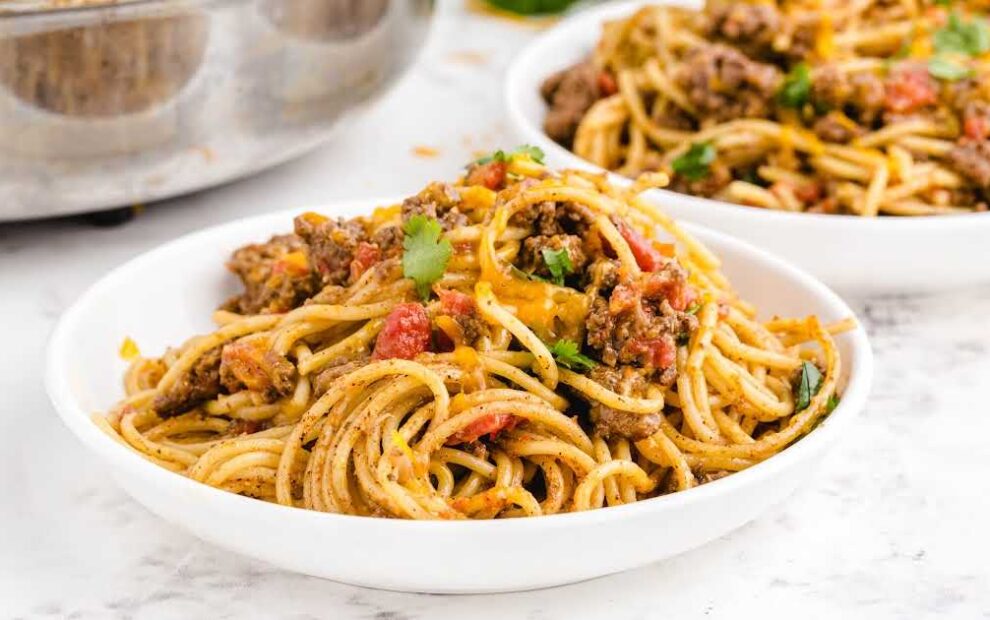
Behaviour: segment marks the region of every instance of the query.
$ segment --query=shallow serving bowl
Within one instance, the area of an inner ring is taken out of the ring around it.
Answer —
[[[908,292],[938,290],[990,281],[990,262],[985,258],[990,239],[990,212],[946,216],[866,218],[855,216],[779,212],[654,189],[648,197],[664,206],[666,211],[681,220],[699,223],[732,234],[777,253],[799,265],[832,286],[846,292]],[[543,148],[553,165],[602,170],[549,139],[542,128],[546,107],[538,91],[544,78],[589,56],[598,41],[603,21],[624,17],[649,4],[670,4],[695,8],[699,2],[667,0],[663,2],[631,2],[611,3],[582,12],[540,35],[516,57],[508,72],[505,88],[506,105],[511,123],[520,140]],[[623,176],[612,174],[614,183],[628,182]]]
[[[385,91],[410,65],[425,42],[435,0],[0,0],[0,221],[54,216],[146,202],[200,189],[247,175],[294,157],[324,141],[343,117]]]
[[[745,471],[687,491],[629,505],[579,513],[509,520],[465,522],[419,522],[338,515],[283,507],[217,490],[155,466],[101,432],[89,417],[110,407],[122,394],[123,361],[117,355],[122,340],[129,335],[150,355],[195,334],[211,330],[210,313],[234,289],[235,281],[221,266],[232,249],[289,229],[297,210],[243,220],[183,237],[135,259],[102,278],[65,313],[52,336],[48,350],[46,383],[49,394],[64,423],[105,463],[115,480],[140,502],[165,519],[213,543],[289,570],[359,585],[409,591],[468,592],[521,590],[567,583],[625,570],[672,556],[712,540],[748,522],[805,483],[828,448],[853,421],[864,405],[872,378],[872,353],[862,327],[836,338],[842,355],[841,404],[818,428],[781,453]],[[743,296],[758,305],[765,319],[775,314],[801,316],[815,313],[827,322],[850,316],[852,311],[837,295],[807,274],[768,253],[717,232],[693,226],[689,229],[724,259],[725,270]],[[394,201],[378,200],[329,205],[325,210],[344,215],[368,213],[373,206]]]

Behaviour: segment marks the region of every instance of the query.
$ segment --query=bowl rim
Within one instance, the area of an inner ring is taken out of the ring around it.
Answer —
[[[516,54],[507,70],[503,90],[503,103],[512,126],[531,144],[538,146],[566,167],[576,167],[607,174],[612,184],[631,185],[632,179],[605,169],[582,158],[557,143],[546,134],[540,124],[534,124],[525,112],[524,100],[531,95],[528,87],[536,74],[541,81],[557,69],[538,71],[543,58],[558,59],[546,64],[556,66],[561,58],[568,60],[560,51],[564,41],[592,29],[599,29],[602,21],[627,16],[639,8],[652,5],[667,5],[697,8],[700,3],[690,0],[625,0],[620,2],[610,2],[580,11],[539,34]],[[843,226],[848,222],[865,229],[874,229],[891,227],[916,231],[934,226],[955,229],[972,226],[979,221],[990,228],[990,213],[979,212],[938,215],[865,217],[847,214],[830,214],[778,211],[685,194],[665,189],[647,190],[643,195],[659,202],[672,203],[695,209],[708,209],[718,216],[737,218],[752,216],[757,219],[763,218],[780,223],[808,222],[816,226]]]
[[[0,2],[0,21],[23,19],[43,19],[47,17],[74,15],[81,16],[104,12],[123,13],[148,7],[170,10],[185,10],[208,6],[216,0],[93,0],[92,2],[58,6],[54,5],[53,0],[11,0],[7,3]]]
[[[118,279],[142,272],[146,266],[189,245],[194,246],[214,236],[248,243],[250,236],[284,222],[303,211],[336,208],[343,212],[369,212],[376,205],[397,203],[395,198],[334,201],[307,208],[297,208],[239,219],[187,234],[143,253],[114,268],[89,287],[60,317],[47,343],[44,381],[47,393],[62,422],[117,475],[118,468],[143,479],[148,486],[169,488],[169,492],[206,505],[222,506],[225,511],[254,511],[256,517],[278,519],[304,527],[378,526],[420,533],[437,528],[439,532],[511,531],[515,528],[548,528],[596,525],[631,517],[639,513],[675,511],[684,503],[701,503],[718,496],[765,481],[777,471],[798,465],[801,460],[822,452],[865,406],[873,378],[873,353],[862,323],[840,337],[847,338],[851,355],[844,361],[850,374],[840,403],[833,412],[810,432],[775,455],[747,469],[694,488],[620,506],[530,518],[492,520],[428,521],[380,518],[320,512],[261,501],[217,489],[155,465],[102,431],[74,398],[69,381],[69,363],[76,335],[83,329],[82,316],[107,289],[115,288]],[[743,241],[699,225],[687,224],[686,228],[706,242],[740,252],[782,274],[836,314],[856,317],[847,304],[831,289],[807,273],[775,255]]]

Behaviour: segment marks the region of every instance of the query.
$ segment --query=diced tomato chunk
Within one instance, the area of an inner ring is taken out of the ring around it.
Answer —
[[[626,345],[634,355],[642,355],[646,358],[645,361],[646,365],[656,368],[664,369],[673,366],[676,360],[676,343],[670,337],[654,339],[633,341]]]
[[[822,193],[822,188],[820,184],[812,182],[799,185],[793,189],[796,198],[806,205],[816,203],[821,199]]]
[[[659,297],[666,299],[674,310],[685,311],[697,298],[697,291],[680,279],[672,279],[665,271],[648,278],[644,285],[644,295],[651,299]]]
[[[269,350],[267,341],[262,338],[248,337],[226,344],[221,351],[221,376],[228,376],[243,384],[249,390],[260,392],[265,392],[273,386],[273,377],[275,373],[274,359],[267,354]]]
[[[638,232],[622,220],[615,220],[616,226],[619,232],[630,248],[640,268],[644,271],[651,272],[655,271],[665,264],[665,260],[663,254]]]
[[[446,289],[438,291],[438,295],[440,299],[441,310],[445,314],[452,316],[458,316],[469,315],[475,312],[476,306],[473,297],[455,290]]]
[[[597,82],[600,93],[604,97],[610,96],[618,92],[618,86],[614,77],[608,71],[603,71],[599,73]]]
[[[364,242],[360,242],[354,253],[354,257],[350,264],[350,274],[352,280],[356,280],[366,271],[381,260],[381,251],[377,245]]]
[[[423,306],[417,303],[403,303],[396,305],[386,318],[383,327],[376,340],[373,356],[374,359],[411,359],[428,350],[430,342],[431,328],[429,319]]]
[[[925,106],[937,104],[938,98],[938,91],[935,83],[926,70],[922,68],[904,69],[893,76],[885,85],[885,107],[890,111],[896,113],[908,113]]]
[[[500,190],[504,185],[507,174],[507,163],[503,161],[491,161],[486,163],[473,165],[466,177],[465,181],[467,185],[480,185],[492,190]]]
[[[520,422],[519,418],[511,414],[503,413],[494,413],[477,420],[455,433],[447,439],[446,444],[451,445],[474,442],[484,435],[489,435],[490,439],[494,439],[500,432],[512,429]]]
[[[990,135],[990,119],[985,116],[977,115],[966,116],[964,123],[964,133],[965,137],[971,140],[978,141],[985,139]]]

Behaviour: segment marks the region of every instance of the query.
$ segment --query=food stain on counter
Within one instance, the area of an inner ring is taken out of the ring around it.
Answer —
[[[451,63],[464,65],[477,66],[483,66],[489,64],[489,55],[484,52],[477,50],[456,50],[449,53],[446,57]]]
[[[441,153],[439,149],[435,147],[424,145],[416,145],[410,150],[415,157],[425,159],[432,159],[438,157]]]

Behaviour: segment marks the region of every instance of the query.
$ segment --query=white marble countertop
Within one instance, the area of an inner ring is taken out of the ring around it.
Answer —
[[[42,389],[43,343],[62,309],[108,269],[160,243],[201,227],[246,215],[335,199],[412,192],[429,179],[451,177],[475,152],[514,143],[500,111],[500,78],[515,50],[536,32],[530,27],[479,16],[447,3],[423,61],[397,89],[318,152],[238,184],[153,206],[130,223],[114,228],[95,228],[78,219],[0,226],[0,309],[3,350],[0,367],[0,618],[367,618],[387,620],[422,618],[808,618],[990,618],[990,468],[990,409],[985,398],[990,371],[990,288],[927,296],[850,299],[870,331],[877,358],[877,378],[867,411],[822,465],[809,486],[740,531],[673,560],[631,572],[562,588],[520,594],[452,597],[402,594],[367,590],[287,573],[209,546],[147,512],[109,481],[105,471],[60,424]],[[437,148],[436,158],[415,157],[411,150],[418,145]]]

